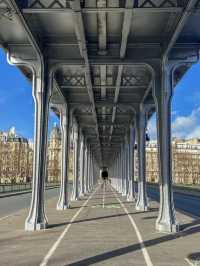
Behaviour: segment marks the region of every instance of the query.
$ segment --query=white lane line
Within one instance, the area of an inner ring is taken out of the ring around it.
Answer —
[[[6,216],[0,217],[0,221],[4,220],[8,218],[16,215],[16,213],[17,215],[19,211],[14,213],[13,213]]]
[[[195,264],[194,264],[191,262],[190,262],[188,258],[185,258],[185,261],[191,266],[195,266]]]
[[[127,209],[118,196],[116,194],[114,190],[114,194],[116,198],[124,210],[128,217],[136,233],[137,237],[139,241],[140,246],[145,260],[147,266],[153,266],[153,264],[150,257],[148,252],[146,248],[143,240],[139,230],[134,220],[130,214],[129,213]]]
[[[88,198],[83,204],[81,207],[72,218],[69,223],[65,229],[61,234],[59,237],[50,249],[42,261],[40,265],[41,266],[46,266],[50,259],[53,255],[56,250],[70,228],[72,224],[78,216],[83,209],[87,204],[88,202],[92,197],[98,189],[98,186],[95,190]]]

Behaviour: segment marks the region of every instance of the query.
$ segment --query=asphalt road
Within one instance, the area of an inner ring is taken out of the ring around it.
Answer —
[[[31,196],[31,192],[27,194],[17,195],[15,196],[3,198],[0,199],[0,220],[4,217],[15,213],[22,209],[25,209],[30,207]],[[188,195],[176,192],[175,191],[174,196],[175,207],[177,210],[181,210],[192,216],[200,217],[200,197]],[[154,200],[159,201],[159,193],[158,188],[148,187],[147,189],[148,197]],[[55,187],[55,189],[46,190],[45,194],[45,198],[46,200],[50,199],[54,197],[58,197],[59,193],[59,189]]]
[[[187,195],[182,193],[176,192],[174,192],[174,198],[175,208],[178,210],[186,212],[189,215],[197,217],[200,217],[200,197],[196,196]],[[148,197],[153,199],[154,200],[159,201],[159,192],[158,188],[149,187],[148,185],[147,190]]]
[[[1,219],[6,216],[13,214],[21,210],[21,209],[25,209],[30,207],[31,195],[31,193],[26,193],[28,194],[24,194],[13,196],[2,198],[0,198],[0,219]],[[45,191],[45,200],[58,196],[59,190],[60,189],[56,188],[54,189],[49,189]]]

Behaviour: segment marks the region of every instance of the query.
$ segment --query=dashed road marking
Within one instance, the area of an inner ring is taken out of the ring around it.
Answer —
[[[153,264],[151,260],[150,256],[146,248],[143,240],[139,230],[134,220],[130,214],[129,213],[127,209],[120,199],[116,194],[114,190],[111,188],[114,192],[114,194],[116,198],[121,205],[128,217],[136,233],[137,237],[139,241],[140,246],[145,260],[147,266],[153,266]]]
[[[14,213],[13,213],[6,216],[0,217],[0,221],[4,220],[13,216],[14,216],[19,213],[19,211]]]
[[[69,230],[72,224],[84,208],[92,197],[95,194],[99,187],[98,186],[95,190],[88,198],[83,204],[81,207],[72,218],[67,226],[53,245],[48,252],[41,263],[40,266],[46,266],[50,259],[53,255],[56,250],[63,239]]]
[[[188,258],[185,258],[185,261],[191,266],[195,266],[195,264],[194,264],[191,262],[190,262]]]

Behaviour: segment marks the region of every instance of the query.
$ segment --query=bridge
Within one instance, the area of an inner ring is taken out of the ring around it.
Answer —
[[[158,147],[159,152],[160,194],[159,208],[154,230],[151,221],[145,232],[156,231],[162,233],[178,233],[181,227],[176,218],[173,198],[171,164],[171,101],[175,86],[191,66],[199,60],[199,40],[200,32],[198,24],[200,17],[200,1],[193,0],[47,0],[0,0],[0,43],[7,54],[8,62],[18,67],[31,82],[35,104],[35,122],[33,186],[29,213],[25,221],[25,231],[32,231],[51,228],[51,221],[48,226],[45,210],[44,189],[45,184],[48,119],[50,107],[60,119],[62,136],[61,180],[59,196],[57,204],[57,214],[53,217],[67,215],[71,224],[75,223],[76,218],[91,200],[99,194],[116,198],[111,206],[119,204],[129,218],[132,225],[135,229],[147,265],[153,265],[131,215],[133,205],[137,213],[149,213],[151,209],[148,202],[145,173],[145,153],[146,127],[148,119],[156,112],[157,117]],[[74,145],[74,179],[72,192],[69,198],[68,166],[69,148],[72,140]],[[100,170],[107,168],[112,185],[107,184],[107,193],[98,183]],[[137,149],[139,167],[137,191],[136,194],[134,171],[135,142]],[[89,195],[84,204],[74,216],[70,217],[72,213],[70,205],[77,207],[85,195]],[[52,254],[50,250],[42,265],[46,265]],[[81,261],[74,265],[90,265],[91,261]],[[93,207],[95,216],[101,210],[97,207]],[[77,232],[84,235],[88,227]],[[109,225],[111,231],[105,230],[106,234],[112,231],[112,220]],[[91,229],[95,235],[95,223]],[[99,204],[98,199],[91,207]],[[68,233],[70,225],[63,232]],[[116,248],[116,252],[122,252]]]

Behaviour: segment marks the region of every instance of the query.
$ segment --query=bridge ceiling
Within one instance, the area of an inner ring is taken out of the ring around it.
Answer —
[[[139,104],[142,100],[151,80],[151,76],[147,68],[143,66],[124,66],[121,72],[120,81],[118,81],[118,66],[108,65],[98,65],[90,67],[90,72],[92,83],[97,121],[94,118],[87,87],[84,67],[74,66],[63,66],[57,70],[55,78],[59,87],[67,102],[76,109],[75,110],[74,114],[83,132],[87,137],[88,142],[91,144],[95,152],[99,153],[100,146],[102,147],[102,151],[107,150],[106,153],[102,152],[103,160],[106,162],[113,151],[121,146],[117,145],[123,141],[129,125],[133,121],[134,115],[133,106]],[[99,141],[95,131],[96,126],[96,122],[98,123]],[[116,95],[116,87],[119,87],[118,95]],[[100,140],[101,146],[98,144]]]
[[[200,19],[200,11],[199,13],[200,5],[200,1],[198,0],[196,3],[195,7],[193,10],[192,16],[190,16],[181,33],[178,40],[179,43],[186,43],[195,44],[199,45],[200,36],[199,25],[198,27],[198,22]],[[191,11],[192,13],[192,10]]]
[[[55,74],[56,87],[68,104],[74,109],[74,114],[95,154],[97,159],[104,164],[109,162],[124,140],[128,127],[133,120],[134,114],[133,107],[145,100],[152,101],[151,88],[152,77],[148,67],[141,62],[150,59],[160,59],[180,21],[188,0],[77,0],[70,1],[65,0],[0,0],[0,44],[9,50],[17,57],[28,59],[36,58],[36,55],[28,37],[27,30],[28,29],[49,62],[58,64]],[[191,16],[180,34],[177,42],[169,52],[172,60],[178,53],[183,54],[193,48],[198,46],[200,34],[198,23],[200,14],[199,10],[200,4],[197,0],[195,9],[191,11]],[[181,78],[187,67],[183,65],[176,73],[176,82]],[[62,102],[60,94],[54,89],[53,102]],[[20,69],[30,78],[30,72],[25,69]],[[20,22],[24,17],[26,27]]]

